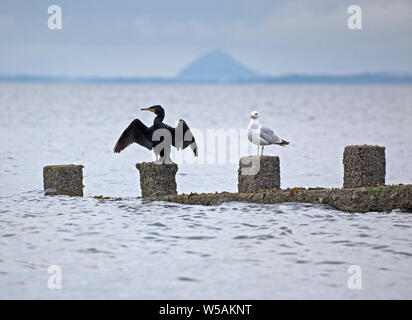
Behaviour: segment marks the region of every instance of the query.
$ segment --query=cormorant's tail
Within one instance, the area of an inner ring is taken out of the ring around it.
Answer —
[[[284,146],[289,145],[289,142],[282,139],[282,140],[279,144],[280,146]]]

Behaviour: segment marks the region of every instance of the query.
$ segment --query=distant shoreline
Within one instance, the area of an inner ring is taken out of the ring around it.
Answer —
[[[412,84],[412,75],[389,74],[381,73],[361,73],[363,74],[341,75],[307,75],[293,74],[274,77],[265,76],[246,79],[184,79],[177,77],[164,78],[160,77],[77,77],[55,76],[33,75],[0,75],[0,82],[39,83],[112,83],[125,84],[129,83],[134,84],[224,84],[389,84]]]

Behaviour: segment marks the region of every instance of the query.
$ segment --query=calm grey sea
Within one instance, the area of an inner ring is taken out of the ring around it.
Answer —
[[[345,144],[378,144],[386,147],[387,183],[412,183],[412,86],[252,85],[154,85],[116,84],[31,84],[0,83],[0,298],[42,298],[210,299],[345,298],[412,298],[412,214],[399,211],[387,213],[347,213],[322,205],[294,204],[264,205],[231,203],[208,207],[146,202],[136,198],[140,194],[136,162],[153,160],[150,152],[134,144],[120,154],[113,154],[112,147],[124,128],[136,117],[149,124],[154,115],[138,111],[142,107],[159,104],[165,107],[167,124],[183,117],[191,127],[205,133],[207,129],[246,129],[251,110],[259,110],[262,124],[270,126],[283,138],[291,142],[287,148],[267,147],[264,152],[281,156],[282,187],[338,187],[342,185],[342,155]],[[180,164],[177,179],[179,192],[237,191],[237,163],[227,163]],[[42,191],[42,169],[46,164],[84,164],[84,198],[44,197]],[[48,289],[49,265],[59,265],[62,271],[62,290]],[[362,271],[362,290],[348,289],[349,265],[359,265]],[[93,199],[94,195],[121,197],[117,200]]]

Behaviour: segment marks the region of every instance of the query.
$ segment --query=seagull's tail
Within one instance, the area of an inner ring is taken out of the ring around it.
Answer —
[[[289,142],[282,139],[282,140],[279,144],[280,146],[284,146],[289,145]]]

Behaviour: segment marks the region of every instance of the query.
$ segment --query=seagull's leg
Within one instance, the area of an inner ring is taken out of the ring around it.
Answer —
[[[257,154],[259,157],[259,145],[257,145]]]
[[[263,147],[262,145],[261,155],[263,156],[264,145]]]

